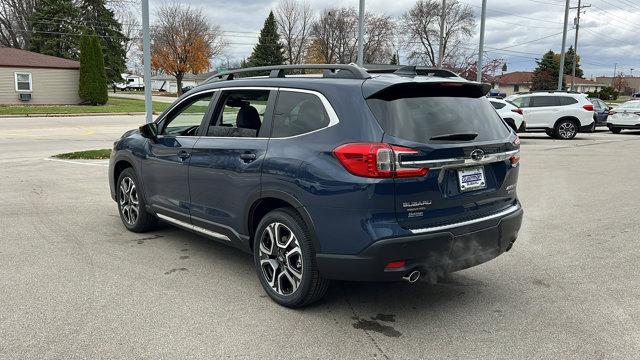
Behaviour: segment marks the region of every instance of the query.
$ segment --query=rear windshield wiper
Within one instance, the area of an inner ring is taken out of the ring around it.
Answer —
[[[473,140],[479,135],[476,133],[453,133],[449,134],[445,134],[436,136],[430,138],[430,140],[448,140],[469,141]]]

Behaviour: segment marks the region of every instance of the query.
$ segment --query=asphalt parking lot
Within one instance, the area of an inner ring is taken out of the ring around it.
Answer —
[[[637,359],[640,352],[640,221],[640,132],[579,134],[574,141],[553,140],[542,134],[522,134],[521,168],[518,192],[525,210],[524,224],[514,248],[492,262],[447,276],[439,285],[395,283],[334,283],[323,302],[300,311],[278,307],[264,295],[247,254],[171,226],[148,234],[136,234],[125,231],[108,191],[105,161],[67,162],[46,160],[55,153],[108,147],[126,130],[143,122],[143,117],[114,117],[28,118],[0,119],[0,302],[0,359],[140,358],[193,359],[211,358],[382,359],[434,358],[441,359]]]

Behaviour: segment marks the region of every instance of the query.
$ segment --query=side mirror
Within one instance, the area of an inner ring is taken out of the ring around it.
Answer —
[[[156,139],[158,134],[158,128],[156,123],[155,122],[151,122],[141,126],[139,128],[140,133],[142,137],[150,139]]]
[[[609,105],[608,110],[612,110],[613,108],[614,107],[610,106]]]

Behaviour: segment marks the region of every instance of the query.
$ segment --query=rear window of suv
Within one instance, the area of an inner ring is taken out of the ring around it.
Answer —
[[[412,97],[387,100],[372,98],[367,100],[369,107],[385,132],[393,136],[403,139],[416,142],[428,142],[430,138],[443,135],[461,133],[475,133],[479,134],[473,141],[489,141],[503,139],[509,135],[510,131],[497,114],[490,103],[486,98],[454,97]]]

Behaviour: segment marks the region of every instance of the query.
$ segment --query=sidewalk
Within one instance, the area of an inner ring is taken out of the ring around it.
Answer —
[[[144,95],[142,94],[130,93],[124,92],[120,92],[112,93],[114,92],[109,92],[109,97],[114,97],[131,99],[144,100]],[[176,97],[162,96],[152,96],[152,101],[158,102],[169,103],[173,103],[176,99]]]

